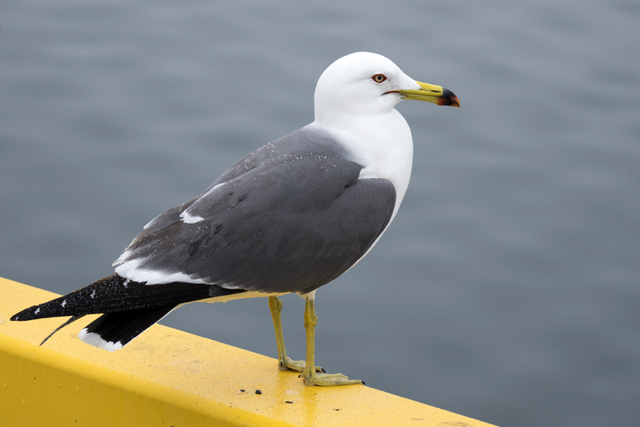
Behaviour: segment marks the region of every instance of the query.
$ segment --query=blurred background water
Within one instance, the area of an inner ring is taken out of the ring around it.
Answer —
[[[4,2],[0,10],[0,276],[64,294],[112,273],[111,263],[152,217],[199,194],[229,165],[252,150],[313,121],[313,91],[319,75],[334,60],[353,51],[373,51],[389,57],[414,78],[448,87],[460,97],[462,109],[440,108],[425,103],[401,103],[398,108],[412,127],[415,145],[413,177],[402,209],[381,242],[360,265],[318,292],[317,362],[328,369],[366,380],[367,385],[485,421],[505,426],[596,425],[637,426],[640,414],[640,18],[638,0],[438,1],[297,2],[125,1],[27,0]],[[269,356],[277,355],[267,300],[256,299],[216,305],[194,303],[171,314],[162,323]],[[297,296],[287,296],[283,313],[288,351],[299,359],[304,353],[303,304]]]

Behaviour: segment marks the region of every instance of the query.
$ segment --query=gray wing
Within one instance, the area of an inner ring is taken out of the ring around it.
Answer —
[[[357,179],[362,166],[347,159],[340,145],[326,136],[307,131],[303,128],[250,154],[230,168],[200,196],[157,217],[135,238],[117,263],[137,262],[137,268],[167,274],[182,273],[202,283],[215,284],[225,287],[264,292],[310,292],[341,275],[363,256],[387,226],[395,205],[395,189],[390,181],[383,179]]]

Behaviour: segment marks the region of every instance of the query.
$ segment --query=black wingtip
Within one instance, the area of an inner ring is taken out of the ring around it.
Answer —
[[[21,321],[32,320],[36,318],[35,314],[34,313],[38,306],[33,306],[23,310],[20,312],[13,315],[10,319],[10,321]]]
[[[49,302],[37,305],[32,306],[21,311],[13,315],[10,319],[12,321],[27,321],[41,318],[50,317],[55,317],[48,314],[50,311],[49,307],[51,302],[50,300]]]

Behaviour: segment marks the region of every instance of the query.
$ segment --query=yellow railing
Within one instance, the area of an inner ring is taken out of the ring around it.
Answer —
[[[29,306],[49,300],[57,295],[37,288],[0,278],[0,427],[65,426],[111,427],[284,426],[415,426],[481,427],[488,424],[364,386],[324,388],[304,386],[297,373],[278,371],[274,359],[156,324],[124,349],[112,353],[83,344],[76,336],[85,322],[78,322],[62,330],[42,348],[37,344],[61,323],[61,319],[44,319],[27,322],[9,322],[11,315]]]

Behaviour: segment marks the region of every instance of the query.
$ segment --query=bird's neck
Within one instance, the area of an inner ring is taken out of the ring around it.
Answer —
[[[397,211],[407,189],[411,173],[413,154],[413,144],[410,128],[400,113],[393,109],[386,114],[351,116],[344,120],[337,120],[330,123],[315,122],[311,125],[320,126],[335,134],[337,138],[353,156],[353,160],[361,164],[363,168],[360,174],[360,178],[382,178],[390,180],[396,189],[396,204],[395,211]]]

